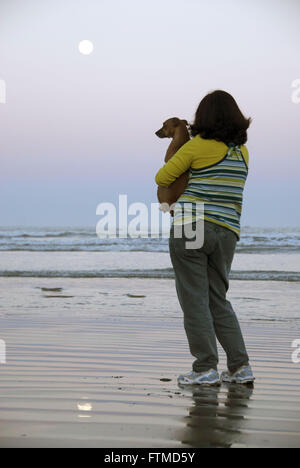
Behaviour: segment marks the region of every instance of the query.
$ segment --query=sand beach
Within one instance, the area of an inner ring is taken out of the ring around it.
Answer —
[[[299,282],[269,281],[242,281],[232,280],[230,298],[238,312],[257,380],[253,388],[236,385],[223,385],[219,388],[180,388],[177,384],[177,374],[189,370],[192,362],[187,345],[173,279],[125,278],[65,278],[1,277],[0,338],[6,342],[7,363],[0,366],[0,447],[158,447],[165,448],[222,447],[300,447],[300,365],[292,362],[292,342],[300,336],[299,304],[300,298],[300,286]],[[220,348],[220,371],[226,368],[225,356]]]

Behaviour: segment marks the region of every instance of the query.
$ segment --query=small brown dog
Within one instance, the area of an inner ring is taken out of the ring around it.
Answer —
[[[160,138],[172,138],[172,140],[167,151],[165,158],[166,163],[186,142],[190,140],[189,132],[187,127],[189,123],[185,120],[182,120],[174,116],[163,123],[163,127],[154,133]],[[184,191],[187,185],[189,175],[189,171],[185,172],[168,187],[158,187],[157,194],[159,202],[168,204],[169,206],[173,205]],[[171,215],[173,215],[173,211],[171,209]]]

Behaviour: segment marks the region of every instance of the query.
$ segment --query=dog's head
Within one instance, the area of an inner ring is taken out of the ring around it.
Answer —
[[[160,138],[173,138],[175,130],[179,125],[183,125],[188,126],[188,122],[186,120],[182,120],[176,117],[172,118],[171,118],[164,122],[162,128],[161,128],[156,132],[154,133]]]

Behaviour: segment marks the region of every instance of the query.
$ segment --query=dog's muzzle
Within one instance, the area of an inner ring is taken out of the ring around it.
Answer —
[[[159,137],[160,138],[165,138],[166,136],[164,131],[162,127],[161,129],[159,129],[156,133],[155,131],[155,135]]]

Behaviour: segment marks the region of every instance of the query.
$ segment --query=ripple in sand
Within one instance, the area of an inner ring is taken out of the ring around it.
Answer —
[[[51,288],[41,287],[43,288],[39,288],[45,293],[51,293],[48,295],[44,295],[44,298],[73,298],[74,296],[58,294],[51,294],[54,293],[61,293],[63,290],[64,289],[60,287],[58,288]]]
[[[48,295],[43,297],[47,298],[72,298],[75,296],[60,295]]]
[[[131,298],[144,298],[147,296],[143,295],[135,295],[128,293],[125,295]]]

